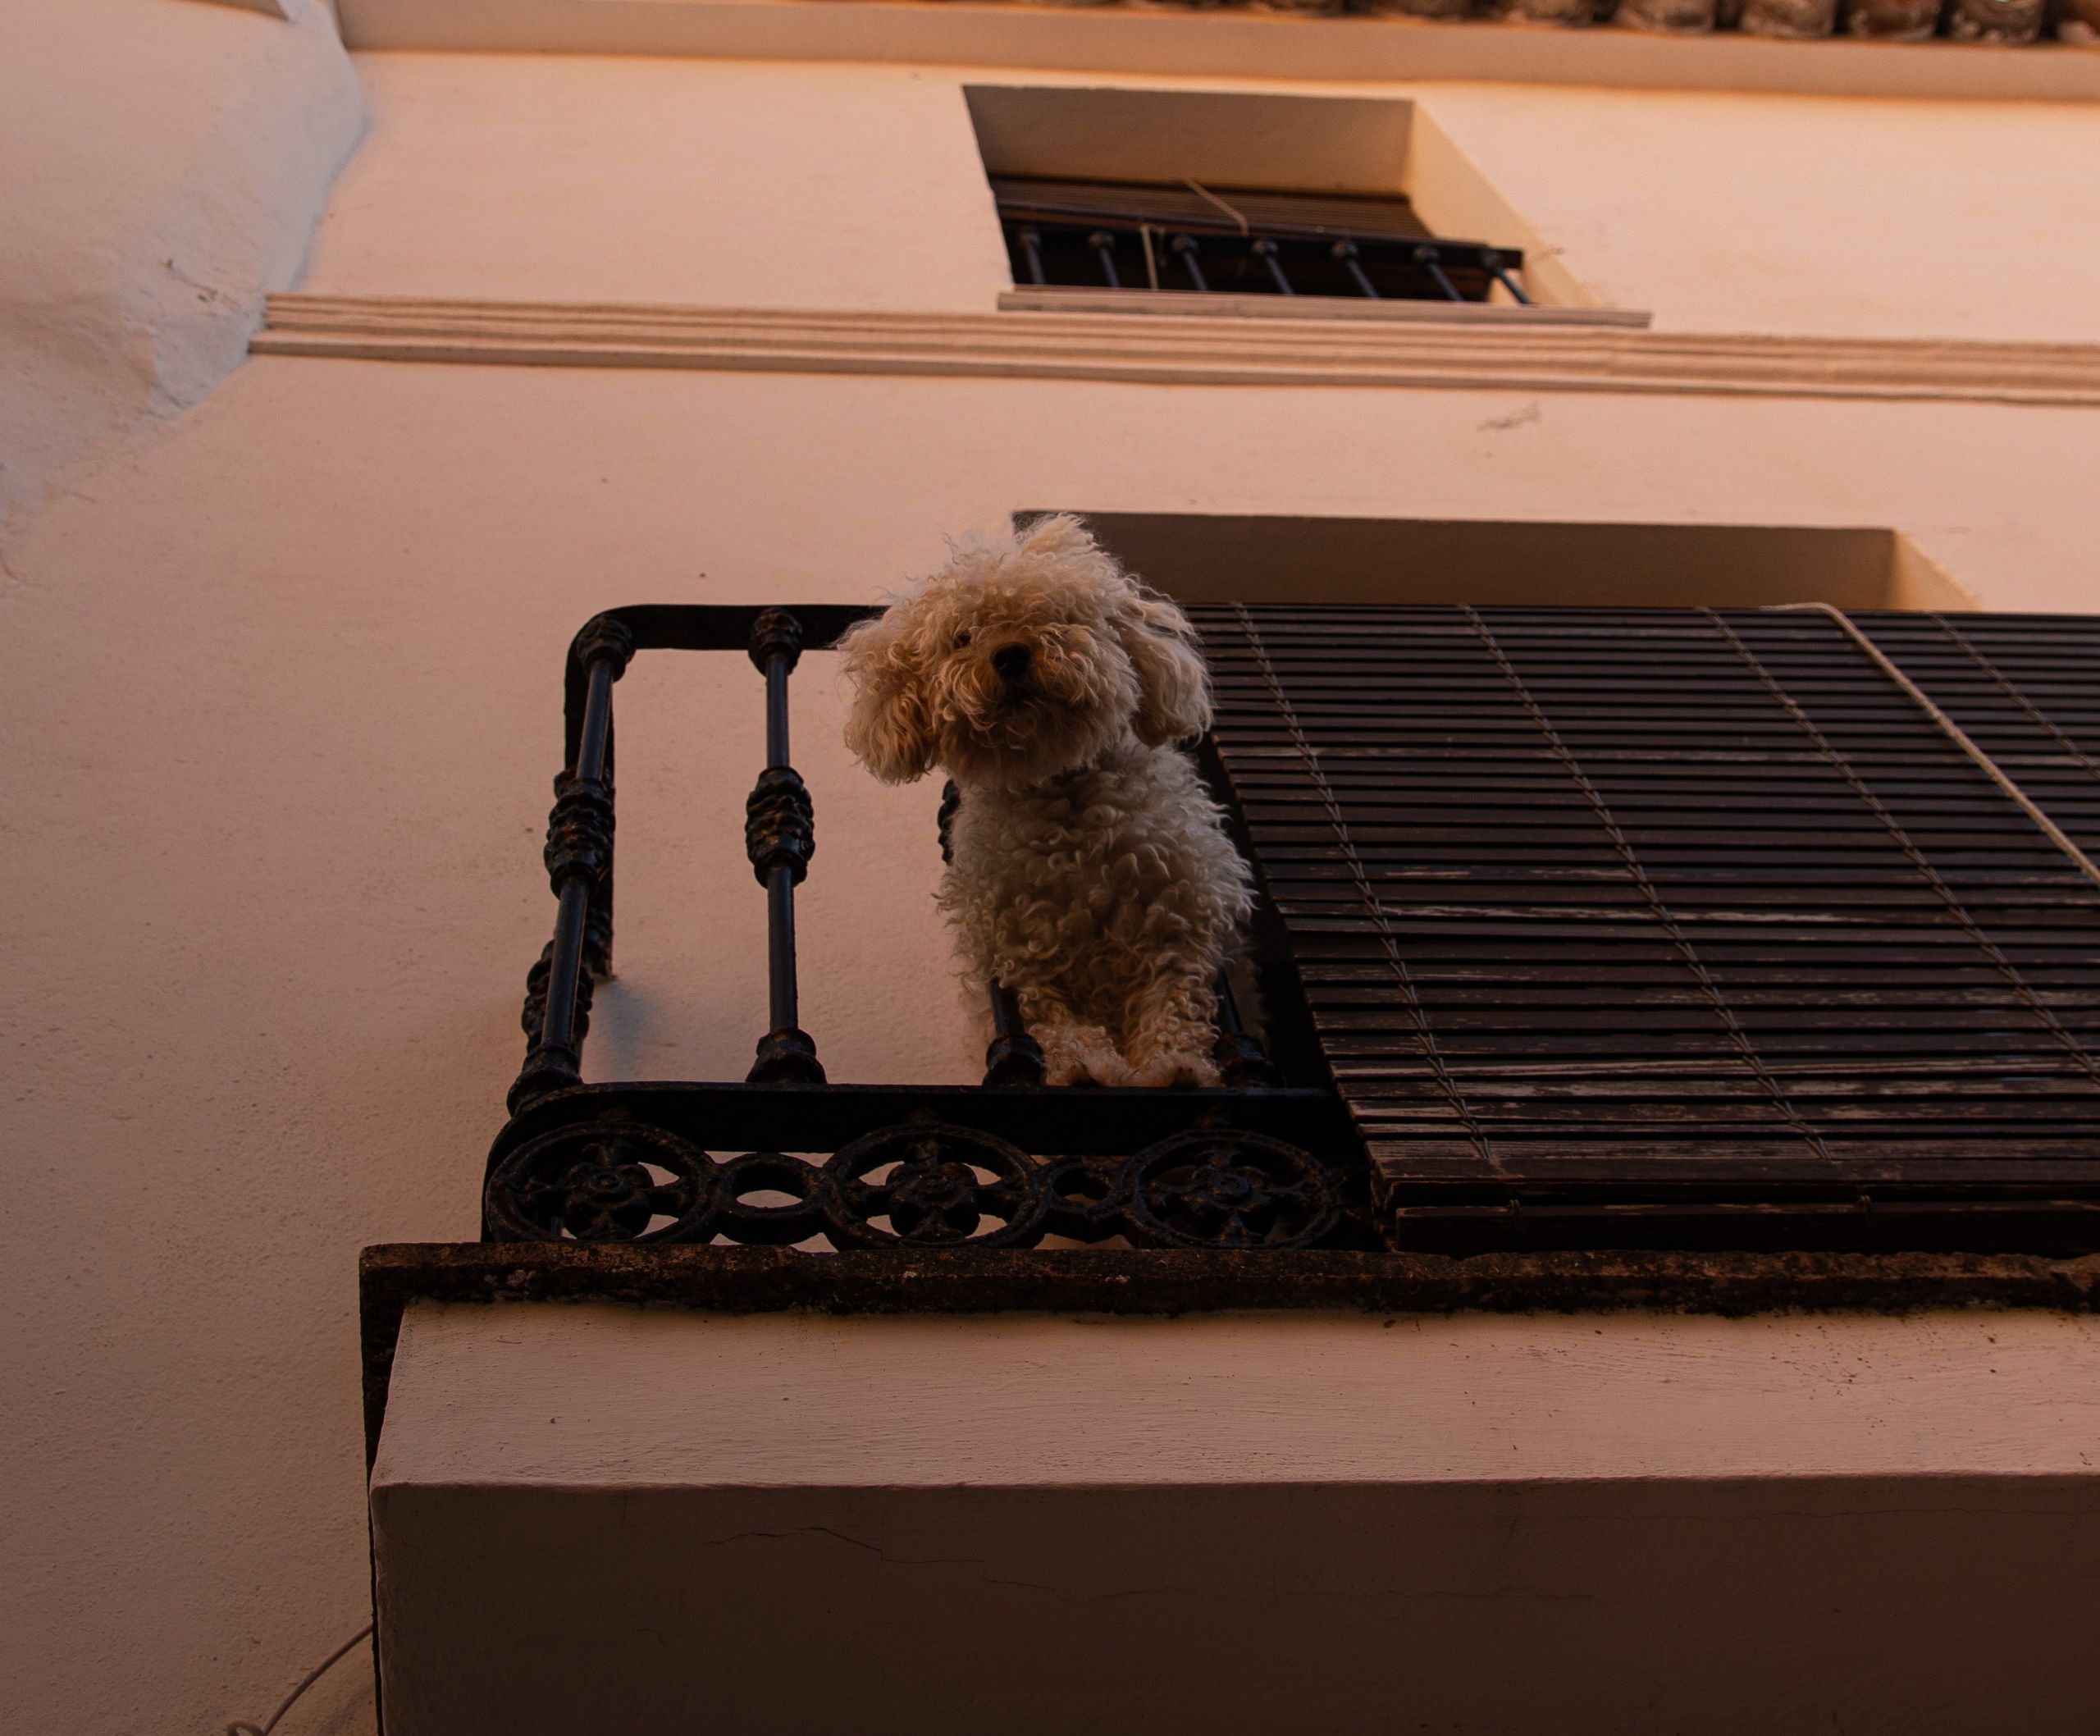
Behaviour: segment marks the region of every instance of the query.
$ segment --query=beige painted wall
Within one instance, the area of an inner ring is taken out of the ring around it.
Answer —
[[[321,0],[298,0],[287,19],[173,0],[11,0],[0,11],[0,560],[8,528],[33,513],[72,465],[111,443],[144,433],[202,397],[240,359],[260,319],[263,294],[293,282],[335,171],[356,143],[364,119],[356,80]]]
[[[1067,75],[756,63],[385,53],[357,57],[375,114],[373,137],[344,179],[318,239],[306,287],[326,292],[797,307],[990,309],[1007,269],[960,87],[988,82],[1103,83]],[[1652,308],[1661,329],[2100,341],[2100,227],[2090,221],[2092,164],[2100,159],[2100,105],[1942,103],[1433,84],[1401,88],[1582,282],[1614,304]]]
[[[15,697],[4,874],[25,944],[9,975],[10,1153],[38,1179],[5,1263],[18,1332],[8,1412],[11,1679],[35,1729],[186,1732],[258,1708],[361,1619],[364,1583],[352,1268],[366,1242],[471,1236],[479,1163],[520,1051],[517,996],[550,919],[537,843],[559,742],[557,674],[566,637],[596,607],[632,600],[865,598],[938,556],[940,536],[1039,502],[1185,510],[1226,496],[1243,510],[1900,523],[1996,606],[2090,607],[2083,486],[2099,415],[1977,408],[1271,391],[462,368],[272,359],[251,362],[151,450],[115,460],[32,526],[0,624],[0,683]],[[734,823],[759,752],[756,678],[739,660],[643,658],[621,685],[622,980],[602,993],[588,1064],[600,1076],[740,1074],[762,1021],[761,911]],[[797,752],[818,801],[819,850],[803,901],[806,1019],[839,1078],[966,1078],[975,1056],[932,907],[934,789],[882,790],[846,763],[822,658],[798,678]]]
[[[105,446],[16,538],[0,619],[11,777],[0,825],[0,881],[9,887],[7,1298],[5,1638],[11,1720],[35,1730],[199,1734],[253,1715],[363,1617],[366,1589],[352,1271],[364,1243],[470,1236],[478,1165],[519,1053],[518,994],[551,919],[537,848],[559,743],[557,674],[565,639],[593,609],[631,600],[866,598],[939,556],[942,537],[1045,502],[1114,509],[1891,527],[1995,608],[2100,608],[2089,502],[2099,412],[1928,404],[1208,388],[459,367],[253,360],[149,441]],[[363,61],[379,123],[328,217],[308,286],[372,292],[986,308],[1000,265],[955,77],[940,72],[400,58]],[[761,908],[733,825],[759,753],[756,678],[742,663],[652,657],[621,684],[621,981],[603,994],[588,1065],[601,1076],[741,1073],[761,1018]],[[881,790],[845,762],[830,678],[817,658],[798,680],[797,755],[816,793],[819,846],[805,908],[806,1018],[840,1078],[961,1078],[975,1058],[933,910],[933,789]],[[55,204],[60,231],[87,233],[89,213],[141,258],[173,189],[163,134],[128,118],[133,86],[72,64],[54,74],[105,122],[107,199]],[[2074,268],[2100,241],[2061,216],[2082,119],[2038,108],[2006,120],[2022,170],[1974,221],[1998,235],[2050,216]],[[2043,311],[1929,276],[1928,239],[1906,233],[1919,328],[2062,337],[2100,314],[2067,288]],[[1582,265],[1627,295],[1691,269],[1663,223],[1587,216]],[[1959,123],[1931,110],[1798,106],[1833,146],[1893,135],[1931,159],[1897,177],[1969,173],[1926,145]],[[1642,138],[1638,98],[1618,117],[1527,96],[1543,143],[1580,142],[1599,175]],[[1543,148],[1512,197],[1569,235],[1580,167]],[[1817,330],[1863,317],[1869,262],[1845,253],[1818,292]],[[1440,92],[1438,115],[1512,183],[1480,130],[1510,95]],[[1672,321],[1732,317],[1719,279],[1653,299]],[[229,31],[293,29],[229,8],[172,9]],[[150,351],[159,314],[117,303],[115,330]],[[0,337],[49,349],[11,305]]]

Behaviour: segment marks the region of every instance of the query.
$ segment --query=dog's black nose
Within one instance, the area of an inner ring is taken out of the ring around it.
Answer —
[[[992,652],[989,660],[995,672],[1002,678],[1011,683],[1028,674],[1032,660],[1030,646],[1022,642],[1010,642],[999,646]]]

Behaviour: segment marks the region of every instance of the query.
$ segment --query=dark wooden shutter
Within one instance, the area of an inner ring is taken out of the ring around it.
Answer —
[[[1182,232],[1234,234],[1240,231],[1233,217],[1188,183],[1132,183],[993,175],[991,184],[1002,217],[1018,221],[1144,222]],[[1221,188],[1211,190],[1258,231],[1282,235],[1385,236],[1397,239],[1429,239],[1431,234],[1405,195],[1373,196]]]
[[[1481,302],[1500,283],[1521,299],[1522,253],[1481,242],[1430,235],[1408,198],[1198,186],[1194,182],[1118,182],[993,175],[991,182],[1017,287],[1163,289],[1187,293],[1254,294]]]
[[[1219,691],[1218,754],[1290,953],[1317,1042],[1372,1155],[1381,1204],[1416,1248],[1667,1245],[2088,1248],[2100,1240],[2100,888],[1828,616],[1791,612],[1197,605]],[[2089,855],[2100,843],[2100,620],[1871,614],[1856,621]]]

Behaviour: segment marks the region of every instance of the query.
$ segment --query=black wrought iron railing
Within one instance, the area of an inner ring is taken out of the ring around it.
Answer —
[[[994,1030],[982,1085],[911,1087],[832,1082],[799,1017],[794,899],[814,857],[814,804],[789,756],[789,679],[804,651],[825,650],[870,610],[822,606],[648,606],[615,610],[591,619],[571,645],[566,673],[566,748],[544,856],[558,907],[555,935],[529,975],[523,1021],[530,1046],[486,1172],[485,1240],[929,1248],[1029,1246],[1052,1235],[1089,1243],[1122,1237],[1139,1246],[1255,1249],[1375,1245],[1354,1205],[1366,1195],[1368,1163],[1338,1098],[1319,1083],[1283,1083],[1225,989],[1217,1053],[1226,1085],[1213,1090],[1051,1089],[1011,994],[988,984]],[[769,1022],[743,1081],[585,1083],[580,1066],[595,984],[610,972],[614,934],[614,688],[634,656],[651,650],[745,652],[765,677],[767,759],[746,803],[746,850],[768,902]]]
[[[1521,305],[1531,300],[1521,280],[1524,256],[1514,249],[1430,235],[1405,200],[1210,190],[1199,186],[1049,181],[1022,177],[998,177],[993,187],[1016,286],[1464,303],[1486,303],[1498,286]]]

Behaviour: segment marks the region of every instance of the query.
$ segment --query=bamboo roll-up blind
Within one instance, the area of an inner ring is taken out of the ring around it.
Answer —
[[[1646,1244],[2100,1247],[2100,887],[1828,615],[1791,612],[1230,605],[1195,606],[1218,689],[1217,753],[1301,985],[1306,1011],[1406,1245],[1456,1247]],[[2100,620],[1871,614],[1856,622],[2089,856],[2100,848]]]

